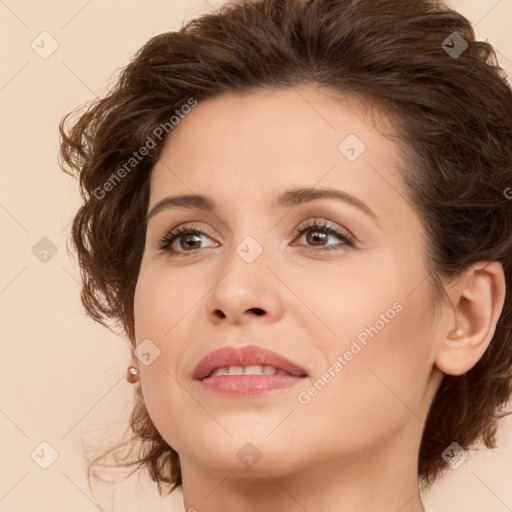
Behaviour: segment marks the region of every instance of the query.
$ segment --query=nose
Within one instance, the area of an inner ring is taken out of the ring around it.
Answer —
[[[268,324],[279,321],[283,315],[283,286],[266,264],[266,259],[263,255],[251,263],[247,262],[235,252],[224,263],[228,269],[216,280],[205,303],[210,320],[217,324],[230,324],[239,326],[255,322]]]

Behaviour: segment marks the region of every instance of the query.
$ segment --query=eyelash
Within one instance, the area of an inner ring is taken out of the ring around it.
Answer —
[[[166,234],[157,244],[157,249],[159,253],[166,253],[170,256],[180,255],[184,257],[195,254],[198,249],[194,249],[189,251],[178,251],[174,249],[170,249],[171,244],[182,235],[187,234],[193,235],[193,234],[209,236],[207,233],[192,226],[178,226]],[[319,222],[313,219],[306,226],[298,228],[294,233],[295,239],[310,231],[318,231],[324,234],[337,236],[347,247],[352,248],[355,246],[354,238],[348,231],[331,226],[325,221]],[[309,246],[310,249],[325,252],[333,250],[344,250],[344,248],[340,248],[333,246],[321,247]]]

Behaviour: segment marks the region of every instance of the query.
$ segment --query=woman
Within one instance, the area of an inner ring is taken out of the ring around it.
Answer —
[[[439,2],[384,0],[258,0],[230,2],[218,11],[189,22],[179,31],[155,36],[139,51],[108,95],[94,103],[69,129],[61,122],[63,169],[79,177],[84,203],[73,221],[72,236],[83,274],[82,302],[91,317],[104,325],[117,322],[130,344],[132,359],[127,378],[135,385],[136,402],[131,420],[133,454],[124,465],[147,469],[161,492],[182,487],[185,511],[423,511],[419,487],[428,487],[448,468],[463,465],[470,447],[480,440],[493,447],[500,414],[510,395],[512,358],[511,296],[512,269],[512,92],[490,44],[476,41],[472,26],[463,16]]]

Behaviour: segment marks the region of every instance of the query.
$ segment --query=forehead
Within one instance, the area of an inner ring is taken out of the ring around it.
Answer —
[[[294,187],[330,187],[340,189],[366,198],[365,202],[373,203],[378,211],[380,202],[389,200],[396,209],[398,190],[402,188],[398,169],[399,161],[394,143],[382,135],[375,126],[375,113],[360,102],[350,100],[310,85],[303,86],[277,90],[264,90],[244,95],[224,94],[201,102],[183,118],[167,139],[159,160],[152,171],[150,207],[169,194],[201,194],[210,196],[221,204],[238,203],[237,206],[255,204],[276,207],[278,194]]]

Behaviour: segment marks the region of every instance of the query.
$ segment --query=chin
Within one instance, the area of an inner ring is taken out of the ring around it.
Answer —
[[[284,430],[278,436],[277,431],[271,432],[279,422],[272,422],[271,429],[266,425],[262,432],[257,432],[254,428],[250,428],[250,424],[230,428],[227,422],[220,420],[221,424],[229,431],[233,438],[221,427],[217,423],[205,429],[201,428],[196,437],[192,435],[189,439],[193,439],[193,444],[188,451],[197,460],[206,465],[220,469],[242,471],[252,474],[261,472],[268,478],[268,472],[274,474],[284,471],[294,463],[292,455],[295,451],[296,445],[289,433]]]

